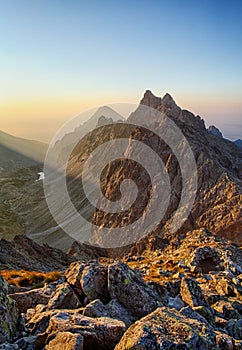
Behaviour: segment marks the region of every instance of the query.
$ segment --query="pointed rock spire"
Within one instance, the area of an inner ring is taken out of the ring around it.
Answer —
[[[175,118],[178,118],[180,114],[181,110],[182,109],[178,106],[177,105],[172,96],[168,93],[167,92],[161,100],[160,108],[159,108],[162,112]]]
[[[141,101],[140,104],[146,105],[146,106],[154,108],[157,108],[161,102],[161,98],[160,97],[156,97],[150,90],[146,90],[144,96]]]
[[[166,93],[162,99],[162,103],[172,105],[177,107],[177,106],[172,96],[168,93]]]
[[[177,119],[187,124],[200,129],[204,129],[205,131],[205,126],[204,122],[199,116],[195,116],[193,113],[186,110],[181,109],[176,103],[172,96],[168,93],[167,93],[162,97],[164,98],[156,97],[150,90],[146,90],[144,96],[141,101],[140,104],[146,105],[147,106],[156,109],[170,117]]]

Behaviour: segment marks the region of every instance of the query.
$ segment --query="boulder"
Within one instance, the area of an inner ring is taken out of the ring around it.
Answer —
[[[228,321],[224,328],[228,333],[230,336],[238,340],[242,340],[242,319],[238,320],[237,320],[232,319]]]
[[[49,325],[50,320],[51,316],[52,316],[61,312],[60,310],[44,310],[38,305],[35,310],[35,312],[28,315],[27,320],[27,326],[29,331],[31,335],[36,335],[41,334],[45,332]]]
[[[104,266],[98,263],[99,262],[95,262],[85,267],[82,272],[81,283],[82,290],[90,301],[97,299],[100,299],[103,303],[107,303],[111,300],[110,295],[108,289],[108,266]]]
[[[230,276],[223,274],[214,274],[216,275],[212,275],[214,283],[217,293],[218,293],[223,296],[236,296],[235,289],[236,289],[234,283],[233,285],[232,280]]]
[[[16,301],[16,302],[18,309],[21,313],[26,313],[27,309],[33,308],[37,305],[40,304],[47,305],[51,297],[52,291],[51,289],[45,287],[43,288],[35,289],[25,292],[23,292],[11,294],[9,296]]]
[[[105,317],[95,318],[91,318],[80,314],[78,310],[50,310],[37,313],[28,321],[29,330],[31,335],[41,336],[43,343],[43,347],[48,344],[50,349],[51,349],[50,345],[52,340],[60,333],[67,332],[80,335],[83,337],[83,348],[86,350],[91,350],[96,349],[105,350],[114,349],[115,345],[118,343],[126,329],[125,324],[121,321]]]
[[[172,349],[186,349],[209,350],[216,347],[216,334],[212,329],[204,323],[193,319],[188,318],[182,315],[177,311],[175,309],[171,310],[165,307],[164,307],[156,309],[157,310],[131,325],[115,348],[115,350],[129,350]]]
[[[64,283],[60,285],[59,285],[56,290],[53,294],[48,303],[48,308],[51,309],[76,309],[82,306],[82,305],[78,297],[68,283]]]
[[[233,307],[232,303],[222,300],[220,301],[219,301],[213,305],[213,308],[218,316],[222,317],[228,320],[231,319],[238,319],[242,318],[242,317],[238,311],[235,307]]]
[[[38,350],[40,348],[38,342],[38,337],[36,336],[27,336],[29,337],[24,337],[17,340],[14,344],[16,347],[16,349],[33,350]]]
[[[211,271],[217,271],[221,270],[221,262],[220,255],[217,249],[213,248],[209,246],[203,246],[205,247],[200,247],[198,248],[194,251],[190,265],[191,266],[191,270],[196,273],[197,272],[208,273]]]
[[[215,321],[214,310],[212,308],[204,306],[196,306],[198,307],[194,307],[193,310],[200,314],[203,317],[208,321],[210,325],[215,326]]]
[[[97,299],[88,304],[85,309],[83,313],[85,316],[94,317],[107,317],[123,321],[126,325],[126,326],[130,326],[133,322],[134,320],[133,318],[126,309],[115,300],[111,300],[108,304],[104,305],[99,299]]]
[[[108,286],[111,297],[128,310],[129,313],[137,319],[144,316],[153,311],[158,307],[163,305],[161,296],[157,293],[150,287],[144,281],[136,272],[120,261],[119,263],[109,265]]]
[[[82,262],[78,261],[70,264],[69,268],[65,271],[65,276],[66,280],[76,292],[79,296],[82,296],[83,295],[83,291],[81,285],[81,279],[82,273],[86,265]]]
[[[210,325],[206,318],[198,312],[193,308],[189,306],[182,308],[180,311],[181,314],[186,317],[192,319],[196,320],[202,323],[205,323],[209,328],[210,326]]]
[[[84,340],[81,334],[74,334],[69,332],[59,332],[45,347],[46,350],[83,350],[83,342]]]
[[[200,306],[204,306],[208,307],[209,306],[204,297],[201,289],[195,279],[184,277],[181,282],[180,295],[181,293],[182,300],[192,307]]]
[[[6,342],[10,341],[16,336],[17,332],[18,311],[16,307],[16,303],[12,298],[8,296],[8,286],[7,282],[3,279],[1,275],[0,276],[0,344]]]

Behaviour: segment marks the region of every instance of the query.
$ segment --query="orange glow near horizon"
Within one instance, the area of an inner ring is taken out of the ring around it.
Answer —
[[[143,95],[137,96],[133,95],[129,97],[125,96],[118,97],[116,96],[104,96],[99,95],[94,97],[88,96],[81,97],[50,98],[45,96],[37,98],[32,97],[28,99],[23,97],[7,101],[6,98],[0,105],[0,109],[1,129],[6,132],[20,137],[39,140],[45,142],[49,142],[59,128],[68,120],[84,111],[96,107],[116,103],[138,103]],[[242,102],[239,94],[234,95],[213,95],[209,94],[198,96],[194,96],[190,93],[185,95],[170,92],[177,103],[181,108],[189,110],[195,114],[204,118],[207,125],[213,124],[218,125],[220,123],[230,123],[229,116],[241,114],[242,108]],[[163,96],[166,91],[162,93],[155,92],[153,94]],[[225,119],[227,114],[228,120]]]

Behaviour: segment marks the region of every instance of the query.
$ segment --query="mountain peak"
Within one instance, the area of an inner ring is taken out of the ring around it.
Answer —
[[[141,104],[148,106],[148,107],[157,108],[160,103],[161,103],[161,99],[160,97],[156,97],[150,90],[146,90],[142,99],[140,103]]]
[[[220,138],[223,138],[223,136],[221,132],[218,128],[213,125],[210,125],[208,129],[208,132],[213,135]]]
[[[176,106],[177,106],[176,103],[173,98],[169,93],[166,93],[162,99],[162,103],[167,104],[172,104]]]
[[[146,90],[142,99],[140,103],[149,107],[155,108],[155,109],[159,106],[164,107],[162,108],[167,108],[170,110],[179,108],[173,98],[169,93],[167,93],[161,98],[154,95],[151,91],[152,90]]]
[[[97,122],[100,117],[110,118],[114,121],[119,120],[124,120],[124,117],[113,109],[111,107],[107,106],[102,106],[98,108],[91,118],[92,119],[93,119]]]

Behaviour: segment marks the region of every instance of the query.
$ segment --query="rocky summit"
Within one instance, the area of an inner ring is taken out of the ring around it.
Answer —
[[[237,350],[242,349],[242,225],[241,205],[242,167],[241,149],[235,144],[225,139],[217,128],[213,126],[207,129],[202,118],[178,106],[171,95],[167,94],[162,98],[155,96],[147,89],[137,110],[128,117],[128,129],[121,118],[107,108],[102,108],[90,121],[99,127],[84,137],[71,154],[67,170],[71,182],[70,195],[78,207],[78,193],[75,181],[93,149],[112,138],[128,137],[127,155],[132,154],[133,140],[141,141],[150,147],[161,157],[169,175],[172,190],[169,206],[158,226],[148,235],[127,246],[116,249],[90,245],[72,240],[55,224],[43,197],[43,183],[37,179],[37,172],[42,170],[40,165],[23,163],[23,167],[10,169],[10,165],[1,176],[1,206],[3,214],[0,247],[0,350],[22,350],[154,350],[162,349]],[[145,128],[134,127],[140,106],[147,106],[168,116],[179,128],[185,136],[194,154],[197,167],[197,192],[190,214],[178,231],[172,234],[169,230],[173,214],[177,209],[182,189],[181,173],[175,156],[155,132],[161,127],[162,121],[152,125],[153,132]],[[88,216],[93,223],[113,228],[132,223],[136,217],[142,213],[147,204],[145,196],[150,190],[149,176],[137,165],[122,159],[109,165],[104,170],[100,179],[103,192],[108,199],[115,201],[120,195],[120,183],[127,178],[132,179],[137,185],[139,192],[135,203],[128,215],[110,215],[92,208],[88,203],[77,208]],[[98,230],[93,230],[93,238],[98,237]],[[75,165],[77,159],[81,160],[78,169]],[[68,136],[63,143],[67,147]],[[60,140],[58,148],[63,147]]]

